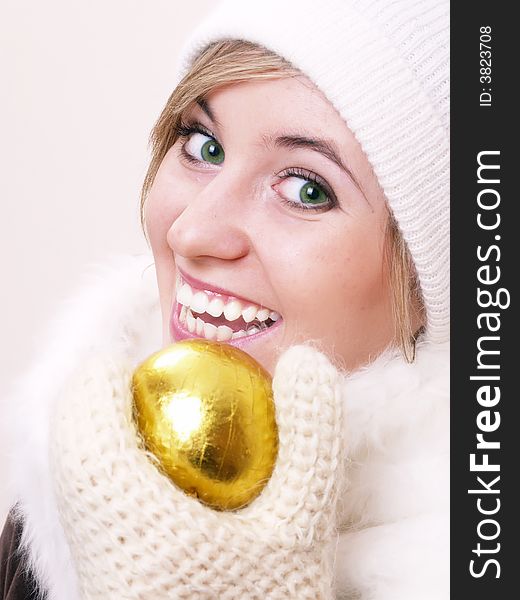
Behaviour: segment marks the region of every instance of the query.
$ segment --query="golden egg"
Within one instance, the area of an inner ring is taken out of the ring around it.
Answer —
[[[278,450],[278,436],[270,374],[249,355],[241,350],[228,344],[201,339],[189,339],[174,344],[152,355],[135,370],[133,377],[134,418],[145,448],[155,456],[159,469],[184,491],[216,509],[231,510],[246,506],[259,494],[271,476]]]

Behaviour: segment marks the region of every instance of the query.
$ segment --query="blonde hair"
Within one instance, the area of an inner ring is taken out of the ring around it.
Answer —
[[[385,242],[385,258],[388,268],[391,293],[391,303],[394,322],[394,336],[395,342],[408,362],[413,362],[415,354],[416,339],[424,329],[425,311],[417,273],[410,252],[394,218],[393,214],[389,213]]]
[[[141,194],[141,220],[144,229],[144,206],[158,170],[166,154],[178,138],[178,130],[185,112],[211,91],[228,84],[246,81],[296,76],[303,74],[281,57],[261,46],[242,40],[224,40],[210,45],[201,53],[170,96],[151,133],[151,160],[143,184]],[[422,324],[424,320],[424,308],[420,292],[418,280],[410,253],[390,210],[385,241],[385,257],[388,267],[395,335],[394,340],[408,362],[413,362],[415,355],[415,343],[418,333],[416,323]]]

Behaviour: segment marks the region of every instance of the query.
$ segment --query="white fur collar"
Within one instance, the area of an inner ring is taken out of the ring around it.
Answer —
[[[396,354],[386,353],[366,368],[345,378],[346,426],[345,434],[349,448],[349,486],[342,508],[344,530],[339,539],[336,563],[339,597],[381,600],[422,600],[447,598],[449,438],[448,403],[449,364],[448,344],[436,345],[423,342],[418,349],[416,362],[409,366]],[[130,351],[135,364],[160,346],[160,322],[152,259],[148,257],[128,257],[115,260],[91,273],[83,287],[60,312],[40,346],[44,353],[17,385],[9,401],[13,409],[9,426],[14,453],[12,485],[14,497],[18,499],[18,511],[24,520],[23,544],[38,582],[48,593],[48,600],[71,600],[77,597],[75,576],[64,535],[60,526],[49,469],[47,426],[50,406],[67,375],[86,355],[99,346]]]

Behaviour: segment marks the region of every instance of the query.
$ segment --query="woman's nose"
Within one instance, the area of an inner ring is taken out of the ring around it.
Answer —
[[[185,207],[173,222],[167,234],[167,240],[174,253],[189,258],[194,258],[206,256],[230,260],[243,257],[249,252],[250,242],[245,225],[245,220],[248,190],[239,174],[229,175],[222,171],[192,197],[184,199]]]

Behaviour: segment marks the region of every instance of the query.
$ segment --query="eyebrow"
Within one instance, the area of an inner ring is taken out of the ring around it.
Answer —
[[[219,122],[216,118],[207,101],[203,98],[199,98],[196,103],[208,117],[210,120],[218,126],[220,126]]]
[[[282,135],[275,138],[263,136],[264,143],[268,146],[274,143],[275,146],[292,150],[297,149],[309,149],[321,154],[334,163],[343,171],[347,174],[359,190],[363,193],[360,185],[353,173],[343,162],[340,157],[335,144],[330,140],[294,135]]]
[[[262,139],[266,147],[274,145],[280,148],[286,148],[290,150],[301,149],[310,149],[324,156],[338,166],[352,181],[364,196],[366,197],[360,184],[352,172],[343,162],[340,157],[336,146],[333,141],[324,139],[314,138],[297,135],[286,134],[275,137],[263,135]],[[198,98],[197,104],[213,123],[220,127],[220,125],[208,103],[204,98]]]

